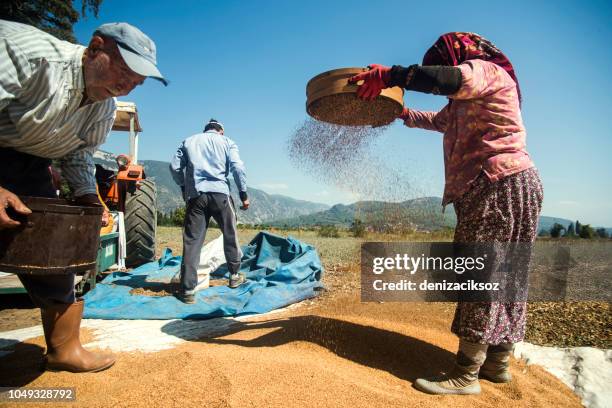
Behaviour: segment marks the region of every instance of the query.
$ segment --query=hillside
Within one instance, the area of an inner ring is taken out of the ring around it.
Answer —
[[[347,205],[338,204],[327,210],[297,217],[276,220],[272,224],[276,226],[295,226],[334,225],[344,227],[348,227],[355,219],[359,219],[367,225],[375,229],[385,230],[403,228],[422,230],[433,230],[448,227],[454,227],[456,219],[452,205],[447,206],[446,211],[442,213],[441,199],[437,197],[425,197],[397,203],[374,201],[362,201]]]
[[[248,211],[238,211],[239,222],[253,224],[265,223],[274,226],[296,226],[333,225],[348,227],[357,218],[376,229],[390,229],[405,228],[421,230],[433,230],[448,227],[455,227],[456,217],[452,204],[448,206],[442,215],[441,197],[425,197],[397,203],[374,201],[361,201],[349,205],[337,204],[331,207],[323,204],[300,200],[281,195],[267,193],[259,189],[249,188],[251,207]],[[180,190],[173,180],[168,169],[169,163],[155,160],[142,160],[146,175],[155,181],[158,189],[158,210],[164,213],[168,213],[184,205]],[[555,222],[566,227],[575,220],[541,215],[538,230],[549,230]],[[98,150],[94,157],[95,162],[107,168],[116,169],[114,154]],[[232,195],[238,207],[238,195],[232,182]],[[607,228],[608,233],[612,234],[612,228]]]
[[[301,200],[281,195],[267,193],[261,190],[249,187],[248,190],[251,206],[248,211],[237,211],[239,222],[251,224],[258,224],[268,222],[275,219],[296,217],[328,209],[328,205]],[[154,180],[157,186],[158,196],[158,210],[164,213],[168,213],[184,205],[179,187],[175,184],[169,171],[169,163],[155,160],[141,160],[147,178]],[[116,170],[117,166],[113,154],[99,150],[94,157],[95,162],[107,168]],[[231,189],[237,208],[240,203],[236,189],[232,182]]]
[[[566,228],[571,224],[576,222],[576,220],[571,220],[563,218],[554,217],[546,216],[541,216],[538,228],[538,232],[542,230],[549,231],[554,224],[556,223],[560,224]],[[612,228],[605,228],[608,234],[612,236]],[[595,230],[602,226],[598,226],[591,225]],[[583,220],[578,220],[581,221]]]
[[[327,210],[297,217],[275,220],[271,224],[275,226],[284,226],[295,227],[300,226],[333,225],[341,227],[348,227],[356,219],[360,219],[366,224],[376,229],[389,229],[406,227],[421,230],[434,230],[447,227],[454,227],[456,223],[456,216],[452,205],[448,206],[442,215],[441,199],[437,197],[425,197],[398,203],[394,203],[371,201],[362,201],[349,205],[338,204]],[[555,222],[567,227],[573,221],[564,218],[545,216],[540,216],[538,231],[542,229],[549,230]],[[609,234],[612,234],[612,228],[606,228]]]
[[[576,222],[568,219],[546,216],[541,216],[539,221],[538,230],[539,231],[543,229],[549,231],[554,224],[558,223],[562,225],[567,228],[571,223]]]

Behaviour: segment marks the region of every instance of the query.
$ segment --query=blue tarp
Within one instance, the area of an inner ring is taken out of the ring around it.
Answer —
[[[153,290],[165,288],[172,278],[180,269],[182,257],[172,255],[171,249],[166,248],[162,257],[157,261],[143,265],[129,273],[121,272],[112,273],[84,296],[85,302],[84,317],[98,319],[206,319],[216,317],[263,313],[292,304],[317,295],[322,287],[321,278],[323,270],[321,262],[315,248],[291,237],[285,238],[261,231],[250,243],[242,248],[243,252],[241,271],[247,276],[247,281],[238,288],[232,289],[226,286],[214,286],[198,291],[195,304],[184,304],[173,296],[149,296],[129,294],[135,287]],[[211,278],[228,278],[228,272],[225,264],[211,274]]]

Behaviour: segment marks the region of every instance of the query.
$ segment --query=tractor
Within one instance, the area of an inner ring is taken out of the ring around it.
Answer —
[[[146,178],[144,167],[138,164],[138,135],[142,130],[139,120],[136,105],[130,102],[122,102],[118,101],[115,121],[112,130],[129,132],[129,155],[120,154],[116,157],[117,171],[107,169],[96,163],[96,179],[100,196],[110,211],[120,211],[124,213],[126,240],[126,254],[125,263],[127,267],[134,267],[155,260],[157,215],[156,206],[156,186],[154,182]]]

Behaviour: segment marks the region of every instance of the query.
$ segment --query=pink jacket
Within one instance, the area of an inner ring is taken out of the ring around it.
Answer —
[[[406,126],[438,131],[444,133],[443,141],[445,169],[445,187],[443,201],[445,205],[458,199],[469,190],[472,183],[482,171],[494,182],[534,166],[526,150],[526,134],[521,115],[516,84],[504,69],[490,62],[474,58],[457,66],[462,72],[462,85],[457,93],[449,96],[450,102],[440,112],[422,112],[410,110],[409,116],[404,122]]]

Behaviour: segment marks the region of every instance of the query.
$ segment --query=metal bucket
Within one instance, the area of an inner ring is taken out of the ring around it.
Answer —
[[[53,275],[83,272],[96,269],[96,262],[103,207],[98,205],[77,205],[65,200],[34,197],[20,197],[26,206],[33,211],[28,217],[7,210],[8,216],[19,221],[23,224],[17,228],[0,230],[0,271],[22,274],[41,275]]]
[[[366,68],[356,67],[358,68],[343,68],[324,72],[312,78],[308,83],[306,89],[307,98],[306,107],[308,114],[318,120],[344,126],[381,126],[389,124],[399,116],[403,109],[403,89],[396,87],[382,89],[381,94],[372,101],[365,101],[357,97],[356,92],[360,84],[348,85],[348,79],[357,74],[366,71]]]

